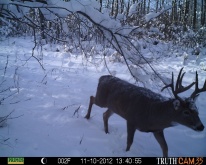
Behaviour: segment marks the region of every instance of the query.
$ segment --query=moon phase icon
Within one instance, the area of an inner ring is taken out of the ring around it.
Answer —
[[[46,158],[42,158],[41,161],[42,164],[46,164],[47,163],[47,159]]]

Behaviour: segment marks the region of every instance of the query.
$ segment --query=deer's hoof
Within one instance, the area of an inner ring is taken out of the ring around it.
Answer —
[[[83,118],[86,118],[87,120],[91,118],[89,117],[91,116],[87,115]]]

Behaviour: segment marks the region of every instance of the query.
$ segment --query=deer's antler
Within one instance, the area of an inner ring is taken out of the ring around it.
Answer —
[[[204,83],[203,88],[199,89],[198,84],[198,74],[196,70],[196,79],[195,86],[195,90],[191,95],[190,97],[194,99],[195,97],[199,95],[199,93],[204,92],[206,91],[206,79]]]
[[[183,68],[181,68],[180,72],[179,72],[175,87],[174,86],[174,75],[172,71],[172,80],[171,84],[169,84],[164,87],[163,87],[161,91],[162,91],[167,88],[170,87],[171,87],[173,95],[175,96],[175,98],[181,101],[183,100],[178,96],[178,94],[188,90],[189,89],[197,82],[194,82],[189,85],[185,87],[182,85],[182,81],[185,74],[185,71],[182,75],[182,72]]]

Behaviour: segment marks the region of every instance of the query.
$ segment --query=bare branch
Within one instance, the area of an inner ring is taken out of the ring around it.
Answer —
[[[74,112],[72,117],[74,117],[77,112],[77,118],[79,116],[78,113],[79,110],[81,106],[80,104],[79,106]]]
[[[11,111],[8,115],[1,117],[0,118],[0,126],[1,128],[8,119],[13,119],[18,118],[22,116],[24,115],[22,115],[14,117],[10,117],[11,115],[14,111],[15,110]]]
[[[9,56],[7,54],[7,58],[4,71],[4,76],[5,76],[8,64],[8,60]]]

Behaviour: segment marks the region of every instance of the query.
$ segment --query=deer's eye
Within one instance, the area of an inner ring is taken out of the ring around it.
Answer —
[[[189,111],[185,111],[182,113],[186,116],[189,116],[190,112]]]

